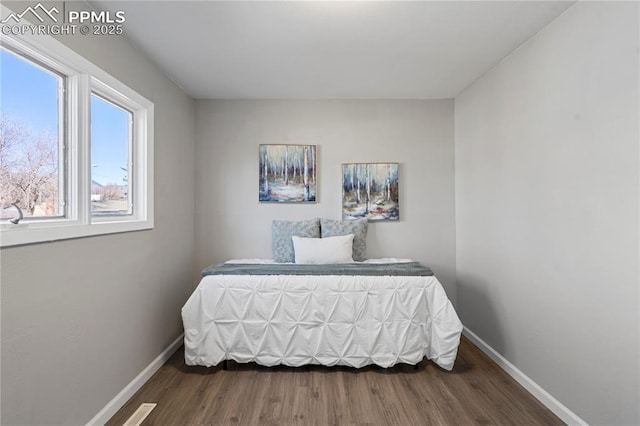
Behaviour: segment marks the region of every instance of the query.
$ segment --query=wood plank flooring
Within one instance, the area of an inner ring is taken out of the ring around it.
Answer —
[[[280,367],[267,368],[252,364],[229,363],[229,370],[225,371],[220,368],[189,367],[184,364],[181,348],[132,398],[106,425],[122,425],[143,402],[157,402],[157,406],[142,425],[405,425],[560,425],[565,424],[525,390],[468,340],[463,337],[454,369],[450,372],[444,371],[430,361],[423,361],[417,370],[407,365],[398,365],[389,369],[370,366],[358,370],[344,367],[307,366],[298,368]]]

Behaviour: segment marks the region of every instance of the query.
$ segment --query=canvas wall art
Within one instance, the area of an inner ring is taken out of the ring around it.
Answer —
[[[316,173],[317,166],[316,145],[283,145],[261,144],[259,148],[259,202],[301,203],[316,202],[317,186]]]
[[[343,165],[343,192],[342,203],[343,219],[367,218],[371,221],[386,220],[399,220],[398,173],[398,163],[350,163]]]

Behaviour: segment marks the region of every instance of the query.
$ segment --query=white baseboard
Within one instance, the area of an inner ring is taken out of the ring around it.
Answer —
[[[474,333],[465,326],[463,334],[483,352],[495,362],[508,374],[513,378],[543,404],[563,421],[569,425],[587,425],[587,423],[561,403],[536,383],[490,346]]]
[[[179,348],[183,342],[183,334],[182,334],[173,342],[157,357],[121,391],[92,419],[86,425],[104,425],[121,408],[125,405],[128,401],[153,375]]]

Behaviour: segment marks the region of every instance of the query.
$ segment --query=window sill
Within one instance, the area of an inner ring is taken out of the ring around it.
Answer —
[[[61,223],[54,226],[49,226],[43,227],[42,224],[30,223],[22,223],[15,225],[7,225],[3,224],[0,230],[0,248],[32,244],[45,243],[63,240],[120,233],[154,229],[153,220],[131,220],[129,221],[107,222],[87,224]]]

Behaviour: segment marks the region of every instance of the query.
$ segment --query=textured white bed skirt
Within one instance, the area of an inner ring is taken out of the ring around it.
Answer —
[[[436,277],[308,276],[244,276],[217,275],[204,277],[183,308],[182,315],[184,326],[185,360],[188,365],[214,366],[227,359],[242,363],[254,362],[267,366],[279,365],[298,366],[309,364],[353,366],[359,368],[372,363],[387,368],[397,363],[417,364],[426,357],[448,371],[453,368],[462,329],[462,324]]]

